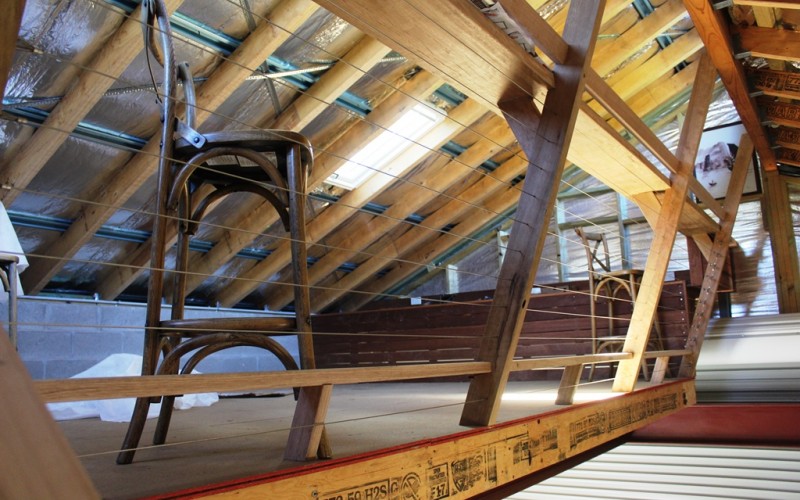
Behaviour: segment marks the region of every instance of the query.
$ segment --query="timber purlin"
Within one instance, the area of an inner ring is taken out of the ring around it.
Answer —
[[[467,303],[464,296],[452,296],[456,303],[430,303],[425,305],[372,309],[354,312],[315,315],[312,319],[318,367],[325,368],[475,360],[492,300],[475,300]],[[591,323],[589,317],[589,295],[579,289],[531,295],[515,357],[522,358],[591,354]],[[694,304],[683,280],[665,283],[659,304],[658,318],[665,350],[684,349]],[[631,303],[622,297],[615,305],[614,335],[625,335],[632,309]],[[511,373],[512,380],[559,379],[561,370],[530,370]],[[597,377],[609,375],[609,365],[597,365]],[[606,320],[598,317],[598,331],[601,336],[607,332]],[[491,297],[491,291],[469,293],[473,297]],[[600,301],[596,309],[604,316],[606,309],[604,301]],[[676,370],[680,358],[671,358],[670,367]]]

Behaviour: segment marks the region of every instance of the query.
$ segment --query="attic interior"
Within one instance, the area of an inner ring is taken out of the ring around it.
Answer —
[[[0,340],[2,400],[3,466],[2,497],[127,498],[250,495],[262,498],[504,498],[566,470],[576,484],[584,462],[624,443],[652,458],[680,444],[741,446],[733,454],[798,464],[800,405],[800,269],[800,107],[800,2],[757,0],[472,0],[316,0],[122,0],[5,0],[2,36],[3,107],[0,122],[0,248],[8,335]],[[765,499],[800,494],[797,466],[783,465],[748,488],[770,491]],[[197,393],[221,394],[212,407],[172,412],[174,397]],[[579,493],[546,481],[516,499]],[[114,424],[98,418],[122,398],[127,402]],[[610,489],[610,474],[591,477]],[[113,363],[133,371],[100,372]]]

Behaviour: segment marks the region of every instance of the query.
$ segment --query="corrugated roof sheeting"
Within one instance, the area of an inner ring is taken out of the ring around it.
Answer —
[[[697,383],[698,399],[716,402],[800,402],[800,313],[775,315],[717,319],[711,322],[705,336],[705,340],[698,363]]]
[[[737,499],[792,500],[800,498],[800,449],[746,448],[698,446],[678,446],[626,444],[508,498],[514,500],[539,500],[573,498],[635,499],[661,500],[714,498]]]

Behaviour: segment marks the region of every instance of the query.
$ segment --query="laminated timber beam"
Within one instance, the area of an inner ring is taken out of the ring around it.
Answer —
[[[529,54],[473,6],[460,0],[442,0],[435,2],[424,0],[408,0],[401,2],[373,2],[369,0],[317,0],[318,4],[362,31],[401,53],[419,62],[421,66],[449,82],[483,105],[498,112],[497,104],[501,101],[526,96],[542,101],[548,88],[553,88],[553,73]]]
[[[785,71],[763,70],[748,71],[754,90],[761,91],[766,95],[791,99],[800,99],[800,74]]]
[[[686,119],[682,127],[677,151],[678,171],[671,176],[671,186],[665,193],[662,207],[655,224],[653,238],[627,332],[626,339],[622,350],[633,353],[633,358],[620,362],[613,386],[613,390],[629,392],[634,388],[639,372],[641,360],[647,345],[670,259],[673,246],[689,191],[690,179],[693,175],[694,164],[711,98],[716,73],[708,53],[704,52],[701,57],[696,79],[693,87]]]
[[[777,124],[793,128],[800,128],[800,105],[783,102],[763,102],[762,107],[765,119]]]
[[[780,151],[779,160],[781,162],[789,165],[800,166],[800,150],[793,148],[785,149]]]
[[[733,57],[735,53],[727,22],[723,17],[725,13],[715,9],[710,0],[684,0],[684,4],[721,78],[724,85],[736,108],[744,126],[752,140],[765,170],[777,170],[777,165],[775,156],[763,127],[758,109],[751,97],[743,68],[740,62]]]
[[[648,59],[639,66],[628,73],[620,76],[609,78],[609,82],[616,92],[622,99],[626,100],[642,90],[655,80],[674,71],[674,67],[690,58],[703,48],[702,40],[698,35],[697,31],[693,29],[680,37],[674,42]],[[598,103],[590,103],[591,107],[605,118],[609,117]]]
[[[800,129],[797,129],[785,127],[779,127],[775,135],[775,143],[785,148],[800,151]]]
[[[48,116],[44,122],[13,157],[0,170],[0,182],[4,187],[0,192],[0,200],[7,208],[16,199],[68,138],[79,123],[117,80],[143,48],[140,5],[122,24],[80,75],[75,83]],[[167,0],[165,4],[169,15],[173,13],[184,0]]]
[[[315,294],[312,306],[315,312],[319,312],[375,275],[379,271],[394,261],[401,260],[399,266],[408,271],[381,282],[382,289],[360,294],[353,298],[359,307],[413,272],[417,267],[426,265],[419,255],[411,255],[412,251],[432,239],[436,238],[442,228],[469,212],[471,215],[462,218],[466,222],[470,221],[484,224],[506,209],[487,210],[480,207],[483,202],[502,190],[515,178],[524,173],[527,162],[521,155],[514,155],[489,175],[483,177],[435,212],[388,244],[384,246],[353,270],[338,281]],[[503,199],[517,202],[519,190],[512,187]],[[451,234],[468,234],[472,231],[462,232],[462,228],[458,227],[452,229]],[[451,244],[455,244],[458,240],[450,236],[446,238]],[[423,252],[423,255],[436,255],[439,251]]]
[[[777,29],[758,27],[748,27],[744,28],[738,28],[735,32],[740,38],[740,43],[742,50],[749,53],[753,56],[787,61],[795,61],[800,59],[800,33],[793,30],[785,29]]]
[[[39,251],[42,256],[28,258],[32,265],[21,277],[27,293],[35,294],[42,290],[47,284],[96,232],[105,221],[155,173],[161,136],[157,134],[135,155],[123,166],[115,171],[113,179],[103,184],[92,197],[93,203],[84,207],[68,230],[46,248]],[[243,43],[211,74],[206,82],[197,89],[196,127],[200,127],[252,72],[251,68],[258,67],[306,20],[319,8],[308,0],[283,0]]]
[[[490,374],[476,376],[471,381],[466,400],[477,402],[464,406],[461,418],[461,425],[483,426],[494,424],[518,340],[552,212],[558,185],[573,135],[584,86],[584,75],[590,64],[601,20],[604,0],[587,1],[571,4],[563,37],[570,49],[565,64],[556,65],[553,72],[556,84],[547,94],[541,116],[528,96],[498,103],[529,162],[515,222],[512,228],[506,255],[500,270],[497,287],[484,332],[478,359],[491,362],[494,368]]]
[[[734,0],[734,3],[740,5],[747,5],[755,7],[768,8],[793,9],[800,9],[800,1],[794,0]]]
[[[674,414],[695,402],[694,384],[690,381],[677,381],[604,400],[584,404],[495,425],[344,458],[174,493],[169,498],[184,498],[200,496],[207,498],[270,498],[334,500],[352,498],[444,498],[451,500],[472,498],[526,477],[570,458],[578,456],[621,438],[642,427]]]
[[[364,36],[356,45],[299,97],[282,111],[280,115],[266,128],[299,131],[324,111],[338,97],[382,59],[388,51],[386,47],[370,37]],[[118,296],[140,276],[148,268],[150,261],[150,249],[152,238],[144,243],[120,266],[115,266],[105,274],[96,290],[103,299],[112,300]],[[168,246],[172,246],[177,240],[177,228],[170,224],[167,229],[170,233]],[[241,219],[244,214],[230,214],[231,219]],[[196,196],[198,200],[204,196]],[[223,240],[223,244],[229,244]]]
[[[686,13],[681,0],[669,0],[658,7],[649,15],[642,19],[612,42],[613,50],[599,54],[593,58],[592,67],[599,75],[604,76],[616,68],[632,55],[640,50],[669,28],[675,25]]]
[[[592,61],[593,75],[598,71],[607,72],[686,14],[682,4],[679,0],[671,0],[613,42],[614,50],[596,54]],[[402,208],[408,203],[398,202],[401,207],[391,207],[384,217],[362,222],[359,226],[363,231],[354,227],[348,230],[353,235],[337,246],[346,248],[332,249],[309,270],[312,285],[324,278],[341,263],[396,225],[411,212]],[[565,45],[554,29],[537,15],[525,1],[516,0],[512,2],[505,2],[503,6],[510,15],[529,21],[528,31],[536,30],[540,43],[539,47],[557,61],[565,51]],[[641,86],[653,80],[658,73],[655,68],[665,71],[686,58],[686,54],[701,49],[702,43],[695,34],[682,38],[684,42],[670,46],[669,50],[672,58],[668,63],[659,58],[641,74],[636,75],[637,85]],[[285,286],[280,286],[267,297],[266,304],[272,310],[279,310],[291,301],[291,290]],[[318,311],[330,304],[331,297],[341,295],[341,286],[337,283],[334,287],[321,291],[313,306]],[[673,157],[671,162],[663,161],[674,170],[675,158],[648,129],[651,149],[655,150],[657,143],[664,152],[659,158]],[[721,209],[716,201],[695,181],[694,186],[705,203],[720,214]],[[426,183],[426,188],[444,192],[446,186],[437,187],[440,183],[439,176]],[[618,96],[614,108],[609,108],[614,115],[616,110],[630,109]],[[343,280],[352,285],[357,278],[350,272]],[[597,76],[596,82],[605,86],[608,94],[617,95]],[[417,190],[416,197],[423,198],[432,192]],[[490,138],[486,142],[501,142],[506,139]],[[647,128],[637,116],[640,128]],[[468,197],[457,195],[461,199],[472,202]],[[423,200],[419,199],[414,205],[420,206]],[[462,163],[469,161],[465,158],[457,159]],[[709,220],[707,230],[714,224]],[[403,200],[404,196],[398,194],[397,199]],[[412,187],[404,184],[399,189]],[[698,220],[705,215],[698,213]],[[448,179],[454,174],[447,172]],[[323,302],[317,302],[321,295]],[[630,128],[630,119],[626,124]]]

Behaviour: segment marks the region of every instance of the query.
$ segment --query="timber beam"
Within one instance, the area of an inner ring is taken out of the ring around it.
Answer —
[[[791,103],[775,101],[762,102],[762,108],[766,119],[780,125],[795,128],[800,128],[800,105]]]
[[[766,8],[793,9],[800,9],[800,3],[796,0],[734,0],[734,3],[740,5],[747,5],[755,7]]]
[[[442,78],[455,84],[458,88],[483,105],[499,113],[497,102],[527,95],[541,101],[548,88],[553,88],[553,73],[523,49],[475,7],[460,0],[442,0],[435,2],[424,0],[408,0],[401,2],[375,2],[368,0],[316,0],[320,5],[365,33],[419,62],[421,66]]]
[[[425,243],[427,236],[433,237],[438,234],[428,228],[418,227],[411,230],[417,233],[412,235],[409,242],[406,238],[398,239],[399,246],[392,245],[384,255],[387,259],[399,251],[404,251],[402,258],[394,261],[394,266],[387,274],[355,291],[342,303],[342,310],[351,311],[359,308],[399,282],[412,274],[449,248],[474,234],[500,214],[510,209],[519,202],[521,191],[518,186],[513,186],[501,191],[498,195],[486,197],[482,203],[475,207],[467,206],[468,210],[460,217],[461,221],[450,230]],[[379,263],[372,259],[369,261],[384,266],[390,264],[386,259]],[[420,244],[417,238],[422,238],[424,244]],[[519,168],[524,171],[525,164]],[[406,245],[412,249],[406,251]],[[456,201],[461,207],[465,205]]]
[[[800,129],[785,127],[779,127],[775,134],[775,139],[776,143],[784,148],[800,151]]]
[[[601,20],[604,0],[587,1],[571,5],[563,38],[570,48],[565,64],[556,65],[553,72],[557,84],[547,95],[541,117],[529,96],[499,103],[529,162],[515,223],[512,228],[506,256],[501,267],[495,296],[490,309],[478,359],[491,362],[494,368],[490,374],[477,376],[471,381],[466,400],[479,402],[465,406],[461,419],[461,425],[492,425],[495,421],[518,340],[552,212],[558,186],[572,138],[584,87],[584,75],[590,64]]]
[[[484,162],[502,150],[511,146],[514,140],[513,135],[503,120],[499,117],[492,115],[486,123],[476,127],[476,131],[481,138],[462,153],[443,166],[421,172],[425,177],[425,190],[415,183],[405,183],[396,187],[396,202],[382,214],[350,228],[348,236],[334,248],[330,248],[326,254],[309,269],[309,285],[313,286],[325,278],[342,263],[402,223],[408,216],[422,208],[441,193],[446,191],[459,180],[473,173]],[[292,301],[292,292],[288,286],[279,287],[267,298],[266,303],[270,310],[280,310]],[[315,309],[319,308],[319,304],[315,304]]]
[[[715,9],[711,0],[684,0],[684,4],[723,82],[753,143],[765,170],[777,170],[777,165],[775,156],[761,122],[759,111],[751,96],[742,65],[734,56],[736,52],[732,42],[727,22],[723,17],[725,13]]]
[[[3,471],[0,481],[0,497],[9,499],[20,498],[74,498],[89,499],[100,498],[85,470],[71,449],[68,442],[35,390],[33,382],[4,330],[0,328],[0,399],[5,403],[0,406],[0,440],[3,444],[0,450],[0,466]]]
[[[5,14],[0,22],[0,97],[4,97],[5,88],[12,65],[15,51],[17,36],[20,27],[25,5],[25,0],[13,0],[4,4]]]
[[[739,142],[739,149],[729,183],[725,198],[725,214],[721,221],[721,230],[717,232],[710,250],[706,256],[708,261],[705,271],[698,302],[687,338],[686,347],[692,350],[691,354],[682,359],[680,371],[680,376],[694,378],[696,374],[696,367],[706,330],[713,311],[713,306],[721,278],[725,268],[725,261],[729,254],[729,245],[732,237],[732,233],[739,207],[753,149],[752,143],[747,135],[743,135]]]
[[[789,149],[782,149],[779,154],[779,162],[783,163],[796,166],[800,166],[800,151],[794,148]]]
[[[0,190],[0,200],[7,208],[28,185],[67,139],[72,131],[117,80],[143,48],[140,14],[141,7],[137,7],[134,11],[122,24],[80,75],[75,83],[29,140],[23,146],[0,170],[0,180],[3,185],[12,188]],[[173,13],[184,0],[166,0],[165,4],[169,14]]]
[[[800,74],[791,72],[768,70],[755,70],[748,72],[750,78],[754,89],[758,91],[762,91],[766,95],[791,99],[800,99]]]
[[[782,177],[776,172],[767,172],[764,176],[765,221],[770,237],[772,250],[779,309],[779,313],[793,313],[800,312],[800,264],[798,264],[798,252],[795,240],[787,186]],[[784,152],[797,152],[791,149]]]
[[[641,360],[648,343],[650,332],[654,319],[682,212],[687,202],[690,180],[693,174],[694,163],[711,98],[716,72],[707,53],[703,53],[693,88],[686,120],[683,125],[677,151],[679,171],[671,176],[671,186],[665,193],[662,208],[655,223],[653,239],[632,314],[623,350],[635,354],[632,359],[620,362],[613,386],[614,391],[631,391],[635,385],[639,372]]]
[[[735,32],[740,38],[740,43],[742,50],[749,53],[753,56],[787,61],[795,61],[800,59],[800,32],[788,29],[777,29],[757,27],[747,27],[745,28],[738,28]]]
[[[602,446],[644,426],[679,412],[696,401],[693,381],[678,381],[605,400],[583,404],[482,428],[339,459],[170,494],[170,499],[201,496],[208,498],[235,496],[258,498],[320,499],[380,497],[385,489],[388,498],[444,498],[455,500],[471,498]]]
[[[96,232],[104,222],[142,186],[155,173],[159,151],[160,134],[157,134],[126,164],[113,172],[113,179],[101,185],[92,197],[93,203],[83,208],[73,223],[57,240],[38,252],[42,257],[30,257],[31,267],[21,276],[26,293],[35,294],[42,290],[47,284]],[[319,8],[309,0],[283,0],[243,43],[211,74],[206,82],[197,89],[196,126],[200,127],[252,72],[252,68],[258,67]]]
[[[379,61],[389,49],[372,38],[365,36],[316,82],[291,104],[270,124],[268,128],[299,131],[325,110],[329,105]],[[148,268],[150,261],[150,249],[152,238],[138,248],[126,261],[123,266],[115,266],[105,274],[97,289],[101,297],[108,300],[113,300],[129,286]],[[169,225],[168,247],[177,242],[177,233],[174,225]],[[228,214],[229,219],[241,220],[246,214]],[[223,237],[223,243],[233,247],[233,243],[228,244],[227,239]],[[275,222],[276,216],[271,219],[266,215],[267,221]],[[233,253],[236,253],[247,244],[245,243]],[[199,195],[194,198],[203,199]],[[265,222],[264,228],[270,224]],[[252,235],[248,242],[253,240]]]

